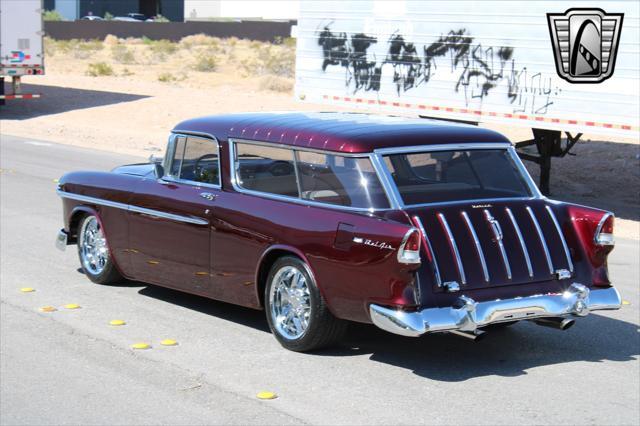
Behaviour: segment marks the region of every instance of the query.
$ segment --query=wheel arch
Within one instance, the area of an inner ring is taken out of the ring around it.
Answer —
[[[306,256],[298,249],[294,247],[285,245],[273,245],[266,249],[261,256],[255,273],[256,295],[260,308],[264,308],[264,290],[265,292],[267,278],[272,267],[275,262],[282,257],[289,256],[297,257],[307,265],[308,271],[316,283],[316,284],[320,290],[320,285],[319,285],[312,267]]]
[[[95,209],[89,206],[85,205],[80,205],[75,207],[72,211],[69,216],[69,223],[68,227],[69,235],[71,241],[77,243],[78,232],[78,228],[81,220],[84,216],[89,214],[94,215],[100,220],[98,213]]]

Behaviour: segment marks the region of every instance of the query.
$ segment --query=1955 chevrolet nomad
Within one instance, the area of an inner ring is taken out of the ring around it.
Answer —
[[[412,337],[431,332],[451,332],[476,339],[485,329],[527,320],[564,330],[574,323],[570,317],[587,315],[592,310],[619,309],[621,301],[607,274],[607,257],[613,246],[613,215],[605,211],[549,200],[541,195],[506,137],[492,131],[460,124],[344,113],[259,113],[207,117],[180,122],[172,132],[163,163],[125,165],[108,172],[72,172],[60,178],[58,192],[64,204],[64,227],[58,235],[58,247],[76,243],[82,268],[94,283],[113,283],[128,278],[264,310],[272,332],[285,348],[304,352],[334,343],[345,331],[347,321],[370,322],[389,332]]]

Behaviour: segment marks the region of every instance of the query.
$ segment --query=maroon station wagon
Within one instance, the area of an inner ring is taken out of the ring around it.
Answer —
[[[60,178],[58,190],[64,205],[64,227],[58,235],[58,247],[77,244],[81,265],[89,280],[102,284],[132,279],[266,311],[272,333],[285,348],[304,352],[334,343],[343,335],[348,321],[371,323],[391,333],[413,337],[432,332],[450,332],[475,339],[488,329],[526,320],[563,330],[591,311],[620,308],[621,298],[608,277],[607,257],[613,247],[613,214],[600,210],[543,198],[507,138],[490,130],[448,122],[340,113],[254,113],[205,117],[182,122],[172,131],[163,163],[123,165],[110,172],[72,172]]]

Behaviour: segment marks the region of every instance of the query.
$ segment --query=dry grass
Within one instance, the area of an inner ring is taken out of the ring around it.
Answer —
[[[114,75],[114,71],[110,65],[104,62],[99,62],[97,63],[92,63],[88,64],[88,69],[87,67],[86,75],[95,77],[104,76],[110,76]]]
[[[259,85],[260,90],[267,90],[277,92],[282,92],[287,93],[293,91],[293,79],[285,78],[277,76],[272,75],[268,75],[261,78]]]
[[[48,67],[53,63],[63,73],[73,74],[89,68],[90,64],[105,63],[113,69],[111,75],[137,81],[154,81],[169,82],[194,87],[210,87],[226,83],[245,81],[257,89],[283,93],[292,92],[295,62],[295,47],[292,39],[278,40],[274,43],[269,43],[231,38],[223,39],[199,34],[185,37],[177,43],[167,40],[153,40],[146,38],[133,38],[121,39],[110,34],[103,40],[93,40],[89,41],[73,40],[64,41],[45,38],[45,52],[49,58]],[[189,68],[197,72],[187,76],[186,72]],[[92,68],[90,74],[104,75]]]

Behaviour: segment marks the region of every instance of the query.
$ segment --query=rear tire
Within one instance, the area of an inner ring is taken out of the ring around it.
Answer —
[[[99,284],[112,284],[123,280],[124,279],[115,266],[107,242],[106,237],[103,232],[101,223],[96,215],[88,214],[81,219],[78,228],[78,234],[77,247],[81,266],[86,276],[93,282]]]
[[[277,260],[272,267],[268,276],[264,295],[266,315],[271,331],[282,346],[292,351],[301,352],[316,350],[336,343],[343,338],[347,329],[347,322],[336,318],[332,315],[311,274],[308,265],[298,258],[291,256],[286,256]]]

